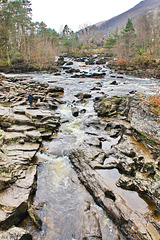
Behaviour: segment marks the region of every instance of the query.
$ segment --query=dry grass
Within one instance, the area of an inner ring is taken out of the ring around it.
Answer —
[[[156,93],[155,91],[155,94],[150,95],[144,98],[142,102],[144,104],[148,105],[151,109],[152,111],[158,115],[159,120],[160,122],[160,91],[159,89]]]

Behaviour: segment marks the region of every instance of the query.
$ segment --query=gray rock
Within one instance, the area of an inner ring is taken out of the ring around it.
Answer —
[[[131,98],[130,102],[129,103],[129,107],[128,118],[130,121],[132,128],[136,129],[137,131],[145,136],[150,139],[160,144],[160,127],[157,121],[154,120],[158,117],[149,109],[149,108],[147,105],[143,104],[141,104],[141,99],[135,96],[136,97]]]
[[[21,228],[16,227],[12,227],[14,228],[11,228],[4,232],[2,231],[0,231],[0,239],[5,240],[32,240],[32,237],[30,233],[25,230]]]
[[[147,217],[145,217],[137,212],[132,211],[125,203],[125,202],[120,196],[115,193],[105,184],[96,171],[95,172],[89,163],[93,161],[94,157],[91,151],[89,154],[87,147],[86,149],[83,145],[79,150],[73,150],[71,154],[70,153],[70,158],[78,174],[79,178],[86,188],[87,188],[94,198],[97,204],[103,208],[118,227],[120,231],[124,234],[124,236],[128,237],[133,240],[137,239],[138,240],[153,240],[148,230],[148,223],[152,224]],[[156,229],[158,236],[159,236],[158,232]]]

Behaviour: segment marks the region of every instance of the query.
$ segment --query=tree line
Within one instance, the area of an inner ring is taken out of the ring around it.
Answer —
[[[67,25],[64,28],[62,34],[58,34],[54,29],[48,28],[44,22],[32,22],[32,13],[31,2],[28,0],[16,0],[12,1],[6,0],[0,0],[0,66],[8,66],[16,64],[30,64],[35,68],[40,69],[54,65],[55,60],[55,56],[59,54],[59,52],[68,51],[72,48],[70,47],[75,44],[76,39],[75,34],[71,31]]]
[[[80,54],[88,52],[94,52],[100,50],[111,56],[117,57],[120,64],[126,64],[134,61],[134,63],[142,67],[155,61],[155,59],[159,59],[160,53],[160,24],[154,14],[142,14],[133,24],[132,19],[128,19],[125,27],[121,31],[117,28],[114,32],[109,34],[105,38],[103,33],[95,31],[94,27],[83,26],[81,31],[77,34],[76,34],[66,25],[61,33],[57,33],[54,29],[48,28],[44,22],[32,22],[32,13],[31,2],[28,0],[0,0],[0,66],[8,66],[18,64],[27,64],[31,65],[36,69],[42,69],[54,66],[55,62],[55,56],[65,52],[69,54]]]

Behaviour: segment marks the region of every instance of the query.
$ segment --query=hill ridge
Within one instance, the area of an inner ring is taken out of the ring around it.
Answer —
[[[118,26],[118,28],[122,28],[126,23],[128,19],[128,18],[132,18],[134,21],[139,16],[142,14],[146,13],[150,14],[156,12],[157,10],[158,14],[158,15],[160,19],[160,1],[158,0],[144,0],[142,1],[130,9],[108,20],[105,20],[97,23],[89,27],[91,27],[95,29],[95,31],[101,31],[106,34],[111,32],[115,30]]]

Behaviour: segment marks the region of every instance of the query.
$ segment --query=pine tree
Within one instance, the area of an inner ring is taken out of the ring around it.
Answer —
[[[124,57],[125,57],[127,62],[129,62],[130,55],[133,53],[133,50],[135,42],[136,35],[134,25],[133,27],[132,19],[129,18],[127,22],[125,27],[121,33],[123,46],[124,53]]]

